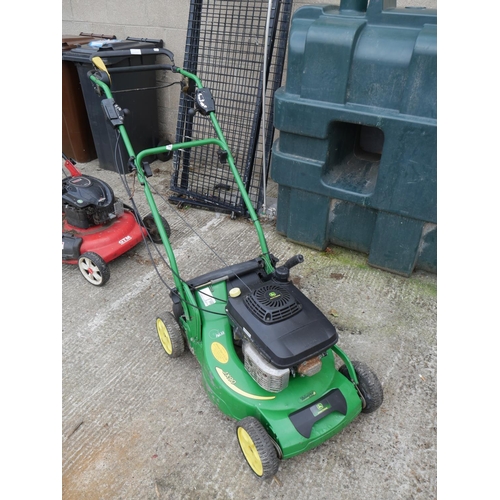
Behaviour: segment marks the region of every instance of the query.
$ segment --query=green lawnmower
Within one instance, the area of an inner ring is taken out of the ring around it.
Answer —
[[[180,75],[194,85],[193,113],[199,113],[211,120],[215,137],[151,148],[135,154],[124,125],[125,113],[115,101],[111,92],[111,71],[119,68],[107,68],[102,58],[93,56],[94,69],[89,72],[89,77],[102,100],[103,113],[121,135],[130,158],[129,164],[144,188],[144,192],[164,247],[175,285],[170,291],[172,310],[158,315],[155,327],[166,353],[174,359],[189,349],[201,364],[204,385],[208,397],[226,415],[236,420],[236,436],[242,452],[253,473],[261,479],[275,476],[281,459],[287,459],[316,447],[342,430],[361,413],[372,413],[383,403],[383,389],[376,375],[362,362],[350,360],[338,346],[338,333],[329,320],[289,279],[290,269],[304,261],[302,255],[295,255],[281,265],[269,251],[259,219],[252,205],[216,117],[213,96],[196,75],[175,66],[173,54],[165,49],[145,49],[141,53],[167,56],[170,62],[157,67]],[[251,260],[221,268],[187,280],[180,277],[174,253],[147,180],[152,174],[145,158],[184,149],[206,146],[213,145],[219,148],[234,177],[259,240],[261,253]],[[112,52],[112,57],[137,55],[137,49]],[[336,369],[336,357],[341,367]]]

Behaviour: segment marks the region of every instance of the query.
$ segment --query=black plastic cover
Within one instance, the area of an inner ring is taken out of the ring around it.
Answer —
[[[210,90],[205,87],[201,89],[196,89],[195,96],[195,101],[196,107],[201,114],[205,116],[210,113],[215,111],[215,103]]]
[[[82,237],[77,237],[69,233],[62,233],[62,260],[75,260],[79,257],[80,253],[80,248],[83,241]]]
[[[63,212],[65,216],[67,224],[76,228],[87,229],[92,226],[95,225],[92,218],[91,214],[88,213],[90,209],[79,209],[68,205],[64,206],[63,204]]]
[[[341,413],[342,415],[346,415],[347,411],[347,404],[345,398],[339,389],[334,389],[321,398],[308,406],[288,415],[291,421],[298,432],[304,437],[308,439],[311,434],[312,428],[315,423],[334,411]]]
[[[101,101],[101,105],[104,111],[106,116],[113,126],[113,127],[117,127],[123,125],[124,119],[124,113],[122,109],[115,103],[114,99],[104,99]]]
[[[99,179],[86,175],[69,177],[62,180],[62,202],[79,209],[85,208],[90,206],[105,207],[111,207],[114,202],[114,194],[112,188],[107,184]]]
[[[279,368],[289,368],[297,365],[306,360],[323,353],[338,341],[338,334],[335,328],[319,309],[299,290],[290,281],[285,284],[276,282],[273,280],[261,281],[248,287],[242,286],[241,280],[235,280],[227,285],[229,290],[232,286],[238,287],[243,291],[239,297],[229,297],[227,302],[226,311],[237,336],[253,343],[259,351],[270,363]],[[260,289],[268,289],[271,284],[277,289],[269,292],[276,295],[281,287],[283,292],[282,296],[287,296],[287,300],[283,304],[284,308],[294,307],[293,304],[299,304],[299,309],[295,308],[291,313],[283,314],[284,319],[277,321],[270,317],[259,317],[247,304],[250,296],[255,295],[259,296]]]

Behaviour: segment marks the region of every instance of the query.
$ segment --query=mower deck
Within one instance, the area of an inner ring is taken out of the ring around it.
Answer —
[[[102,225],[92,227],[84,229],[68,224],[64,215],[62,217],[62,230],[63,234],[69,234],[82,239],[80,250],[80,254],[90,251],[97,253],[107,264],[135,246],[143,240],[143,236],[147,237],[147,232],[146,228],[138,224],[135,216],[132,212],[125,210],[122,215]],[[63,260],[63,263],[70,264],[77,264],[79,259],[73,259]]]
[[[282,458],[289,458],[318,446],[348,425],[361,411],[362,403],[354,385],[335,369],[335,353],[330,349],[322,359],[322,369],[315,375],[311,377],[296,376],[291,378],[287,388],[277,393],[268,392],[259,386],[246,371],[241,356],[234,344],[231,326],[226,316],[222,316],[227,298],[227,283],[223,281],[208,287],[199,289],[196,293],[197,302],[200,309],[202,329],[200,339],[191,338],[191,343],[202,367],[205,389],[211,400],[225,414],[237,420],[251,415],[260,421],[280,448]]]

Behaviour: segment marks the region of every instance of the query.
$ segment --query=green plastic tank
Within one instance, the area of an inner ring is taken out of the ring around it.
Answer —
[[[272,146],[271,177],[278,183],[277,231],[293,241],[321,250],[332,244],[367,253],[370,265],[408,277],[416,268],[437,273],[437,111],[437,11],[423,8],[397,8],[395,0],[346,0],[338,6],[315,5],[300,7],[292,18],[289,39],[286,84],[275,93],[275,124],[280,136]]]

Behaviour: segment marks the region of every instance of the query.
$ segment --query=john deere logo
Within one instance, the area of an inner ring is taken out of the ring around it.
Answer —
[[[272,291],[270,292],[269,293],[269,299],[272,300],[280,297],[282,295],[276,292]]]
[[[331,408],[331,406],[328,402],[324,402],[322,403],[318,403],[310,408],[314,416],[317,416],[322,413]]]

